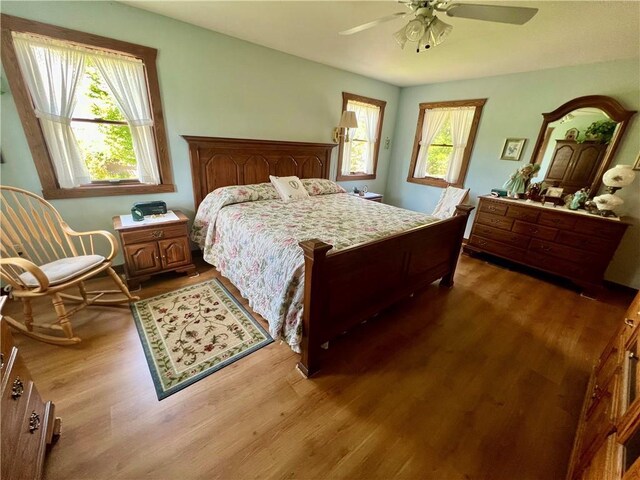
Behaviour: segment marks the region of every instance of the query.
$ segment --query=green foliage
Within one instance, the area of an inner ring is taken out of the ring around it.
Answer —
[[[595,137],[599,139],[602,143],[608,144],[610,141],[615,131],[617,124],[616,122],[609,120],[601,120],[592,123],[585,131],[585,137]]]
[[[97,180],[128,179],[136,177],[136,168],[137,162],[135,157],[130,129],[128,125],[97,124],[98,132],[104,141],[97,143],[84,140],[80,136],[79,140],[82,146],[86,164],[92,179]],[[110,121],[126,121],[113,96],[109,91],[102,77],[96,67],[89,61],[85,74],[85,80],[89,82],[88,96],[92,103],[90,107],[92,114],[97,118]]]
[[[447,117],[428,150],[428,155],[427,166],[425,174],[431,177],[444,177],[447,171],[451,155],[453,151],[451,130],[450,117]]]

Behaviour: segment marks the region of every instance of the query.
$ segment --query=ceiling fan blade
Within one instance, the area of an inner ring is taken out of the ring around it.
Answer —
[[[360,25],[344,31],[339,32],[340,35],[349,35],[357,33],[394,19],[404,16],[408,14],[407,12],[398,12],[391,15],[386,16],[370,22]]]
[[[457,17],[496,22],[515,24],[522,25],[529,21],[538,12],[537,8],[520,7],[489,5],[469,4],[452,4],[441,9],[450,17]]]

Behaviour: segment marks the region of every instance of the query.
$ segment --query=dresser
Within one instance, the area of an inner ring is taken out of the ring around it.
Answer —
[[[593,369],[588,386],[581,413],[568,470],[567,480],[628,480],[640,478],[640,369],[638,365],[640,350],[639,330],[640,320],[640,294],[638,294],[626,313],[617,330],[603,351]]]
[[[120,215],[113,217],[113,227],[118,233],[122,244],[125,261],[125,270],[127,282],[130,288],[137,288],[141,282],[156,274],[173,271],[191,274],[195,273],[196,269],[193,263],[188,235],[188,218],[181,212],[176,210],[174,219],[147,224],[123,225]]]
[[[14,344],[6,322],[0,320],[1,403],[0,408],[1,453],[1,478],[14,480],[23,479],[37,479],[41,478],[47,448],[52,442],[54,435],[59,435],[60,427],[60,419],[54,416],[55,408],[53,402],[43,401],[21,357],[18,349]],[[6,297],[1,297],[0,308],[2,303]]]
[[[555,207],[551,204],[529,203],[519,200],[481,196],[468,243],[463,248],[466,253],[487,253],[569,279],[584,290],[585,295],[595,296],[601,287],[605,271],[615,252],[629,224],[626,220],[600,217],[581,211],[576,212],[562,207]]]

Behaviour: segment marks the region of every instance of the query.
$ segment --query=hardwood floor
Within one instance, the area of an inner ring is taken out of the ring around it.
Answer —
[[[564,476],[591,365],[620,321],[630,298],[623,294],[608,294],[603,301],[588,300],[573,291],[533,277],[462,256],[453,290],[434,286],[331,343],[328,360],[317,377],[305,381],[294,368],[299,356],[277,341],[160,402],[158,401],[134,323],[127,308],[89,308],[74,318],[75,330],[84,342],[72,347],[50,346],[17,334],[13,335],[44,398],[54,400],[57,414],[63,418],[62,434],[44,466],[47,479],[186,479],[303,478],[538,479],[560,479]],[[145,283],[139,295],[146,297],[218,276],[215,270],[200,263],[200,278],[165,276]],[[7,312],[19,311],[19,305],[10,305]]]

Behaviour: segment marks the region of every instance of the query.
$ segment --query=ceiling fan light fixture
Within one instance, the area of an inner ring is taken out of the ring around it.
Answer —
[[[407,37],[405,33],[405,27],[404,25],[401,29],[396,32],[393,36],[396,41],[403,50],[407,41]]]
[[[440,44],[448,37],[454,27],[442,21],[435,16],[428,29],[429,43],[432,47],[436,46]]]
[[[427,28],[426,23],[423,16],[418,16],[406,24],[404,30],[405,35],[408,41],[417,42],[423,37]]]

